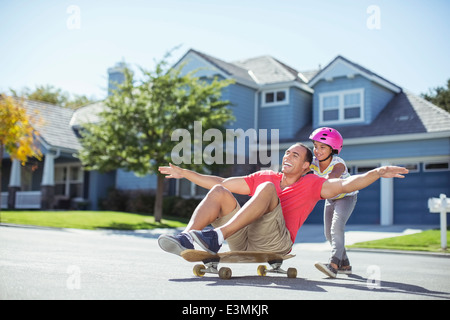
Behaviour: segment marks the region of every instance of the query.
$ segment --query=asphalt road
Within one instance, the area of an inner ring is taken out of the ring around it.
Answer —
[[[114,299],[213,300],[261,300],[344,299],[383,299],[387,300],[434,299],[450,300],[450,258],[440,256],[363,252],[349,252],[353,268],[353,276],[339,275],[337,279],[329,279],[314,268],[314,261],[327,261],[328,252],[324,247],[305,244],[295,244],[293,252],[297,256],[285,262],[284,266],[298,268],[298,279],[289,279],[282,275],[257,276],[255,264],[239,264],[229,265],[233,271],[233,279],[223,281],[213,274],[198,278],[192,274],[193,264],[159,249],[155,235],[144,233],[117,233],[105,231],[90,231],[0,226],[0,299]]]

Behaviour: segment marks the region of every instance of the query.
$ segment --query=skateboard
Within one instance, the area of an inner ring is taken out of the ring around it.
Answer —
[[[283,255],[271,252],[247,251],[232,251],[215,254],[211,254],[204,251],[188,249],[181,252],[181,256],[186,260],[190,262],[202,262],[206,265],[199,264],[195,265],[193,269],[194,275],[201,277],[207,273],[218,274],[221,279],[230,279],[232,275],[231,269],[227,267],[218,268],[218,263],[268,263],[273,269],[269,269],[264,265],[259,265],[257,269],[257,274],[260,276],[266,276],[267,273],[278,273],[285,274],[290,278],[296,278],[297,274],[297,269],[289,267],[287,271],[280,268],[284,260],[295,257],[295,255]]]

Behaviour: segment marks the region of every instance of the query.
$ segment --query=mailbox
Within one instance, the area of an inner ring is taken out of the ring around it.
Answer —
[[[444,251],[447,247],[447,218],[446,216],[447,212],[450,212],[450,199],[447,198],[445,194],[440,194],[440,198],[429,198],[428,203],[428,207],[431,213],[440,213],[440,223],[441,243],[441,247]]]

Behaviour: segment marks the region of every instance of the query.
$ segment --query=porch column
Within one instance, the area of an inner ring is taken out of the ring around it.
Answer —
[[[10,175],[10,179],[8,189],[8,207],[9,209],[13,209],[15,208],[15,204],[16,192],[21,190],[21,168],[20,161],[16,160],[13,160],[12,163]]]
[[[381,209],[380,218],[380,225],[392,225],[394,220],[393,218],[394,212],[394,179],[380,178],[380,189],[381,194],[380,201],[380,211]],[[384,162],[380,165],[387,166],[391,164],[388,162]]]
[[[53,209],[54,205],[54,196],[55,192],[54,179],[54,163],[55,155],[50,152],[48,152],[45,156],[44,164],[42,181],[41,186],[41,209],[46,210]]]

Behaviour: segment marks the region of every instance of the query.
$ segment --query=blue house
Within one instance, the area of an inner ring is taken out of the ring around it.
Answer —
[[[439,216],[428,212],[427,201],[429,197],[438,197],[441,192],[450,196],[450,114],[368,69],[339,55],[321,70],[299,71],[270,56],[264,56],[238,61],[228,62],[191,49],[174,66],[183,65],[183,72],[196,71],[196,75],[203,78],[219,77],[225,79],[234,79],[235,83],[224,89],[222,97],[230,101],[236,120],[228,125],[230,129],[278,131],[278,144],[271,144],[272,156],[279,158],[271,164],[275,171],[285,150],[296,141],[312,145],[308,138],[310,133],[317,127],[330,126],[340,131],[344,138],[344,147],[341,154],[352,174],[362,173],[380,165],[401,165],[409,168],[410,174],[404,179],[381,179],[359,193],[356,207],[349,221],[356,224],[439,224]],[[154,176],[139,178],[132,173],[121,170],[102,175],[95,172],[83,172],[80,164],[83,179],[82,194],[76,198],[88,200],[91,208],[96,209],[98,198],[104,196],[106,188],[113,187],[125,190],[156,189],[156,180]],[[72,135],[83,121],[95,121],[96,113],[104,107],[100,102],[71,112],[68,123],[59,125],[66,126],[65,134]],[[195,187],[185,180],[177,180],[171,190],[178,195],[186,197],[201,197],[205,191]],[[77,163],[75,158],[66,159],[66,153],[58,153],[57,146],[47,146],[56,156],[54,167],[64,166],[60,162],[69,163],[65,170],[70,173],[71,167]],[[244,175],[260,168],[259,164],[234,165],[231,174]],[[319,202],[306,223],[322,223],[323,202]],[[248,160],[256,148],[250,145],[244,151]],[[108,71],[116,79],[121,78],[116,67]],[[43,173],[34,185],[34,190],[44,183]],[[73,154],[79,146],[75,140],[71,144]],[[11,168],[9,180],[18,184]],[[13,168],[8,159],[3,159],[5,167]],[[4,180],[3,186],[9,187]],[[70,193],[65,195],[70,199]]]
[[[410,172],[406,179],[382,179],[359,193],[358,203],[348,223],[391,224],[438,224],[439,217],[428,212],[427,199],[443,193],[450,195],[450,114],[366,68],[339,55],[321,70],[300,72],[270,56],[263,56],[241,61],[227,62],[194,50],[189,50],[177,64],[184,63],[186,72],[200,68],[198,75],[204,77],[216,76],[235,79],[236,83],[225,90],[224,96],[232,102],[232,107],[237,120],[232,126],[236,128],[279,129],[279,164],[285,150],[296,141],[312,145],[308,138],[313,129],[323,126],[330,126],[340,131],[344,138],[344,147],[341,154],[353,174],[362,173],[382,165],[400,165],[408,167]],[[323,205],[320,201],[306,222],[321,222]]]

